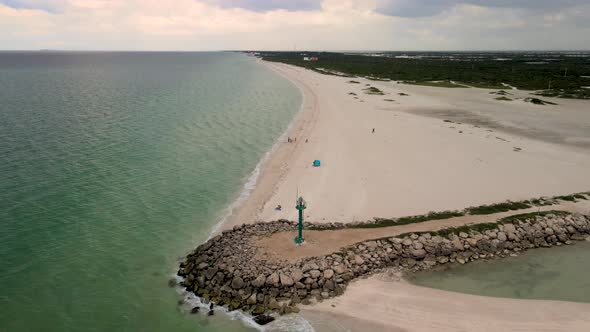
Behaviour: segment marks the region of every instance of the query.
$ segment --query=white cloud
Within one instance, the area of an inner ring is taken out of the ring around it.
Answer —
[[[566,1],[568,6],[545,5],[543,10],[527,8],[530,1],[516,1],[513,8],[504,1],[484,1],[471,0],[467,1],[441,0],[447,6],[428,15],[394,16],[380,12],[383,0],[337,0],[303,1],[289,4],[279,1],[242,1],[233,6],[226,0],[179,0],[168,2],[157,0],[45,0],[41,2],[30,0],[0,0],[0,46],[4,49],[29,49],[52,48],[69,49],[190,50],[239,49],[315,49],[319,50],[386,49],[543,49],[587,49],[590,45],[590,5],[579,3],[588,1]],[[399,4],[428,6],[432,1],[390,0],[389,5]]]

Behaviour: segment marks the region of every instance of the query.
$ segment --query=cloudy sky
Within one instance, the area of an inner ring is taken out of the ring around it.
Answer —
[[[8,50],[39,49],[96,50],[219,50],[223,49],[338,50],[427,50],[590,49],[590,0],[289,0],[0,0],[0,49]]]

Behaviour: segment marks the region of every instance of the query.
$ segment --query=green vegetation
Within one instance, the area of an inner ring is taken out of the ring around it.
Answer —
[[[360,82],[358,81],[351,80],[346,83],[356,84],[360,84]]]
[[[393,99],[383,99],[384,101],[391,102],[395,102],[395,100]]]
[[[457,227],[453,227],[442,229],[438,231],[420,232],[414,232],[404,233],[395,237],[402,238],[414,234],[420,235],[428,233],[433,236],[440,236],[448,238],[452,234],[466,233],[477,232],[482,233],[489,230],[497,229],[499,225],[506,224],[513,224],[517,222],[553,214],[554,215],[563,216],[571,214],[570,212],[555,210],[550,211],[532,212],[533,213],[519,214],[510,216],[500,219],[496,222],[465,225]]]
[[[557,105],[557,104],[552,102],[546,101],[536,98],[532,98],[528,97],[530,98],[525,98],[525,102],[529,102],[534,104],[537,105],[548,105],[546,104],[553,105]]]
[[[490,94],[500,95],[501,96],[512,95],[512,94],[507,92],[504,90],[500,90],[498,91],[490,92]]]
[[[371,95],[384,95],[385,93],[379,89],[375,87],[369,87],[365,89],[362,89],[366,92],[364,93]]]
[[[539,96],[550,97],[566,98],[577,99],[590,99],[590,89],[586,88],[573,88],[569,89],[561,89],[543,90],[532,93]]]
[[[501,203],[467,208],[461,211],[453,211],[431,212],[424,215],[410,216],[398,218],[377,218],[372,222],[344,225],[343,228],[378,228],[411,224],[435,220],[442,220],[470,215],[485,215],[531,208],[537,206],[549,206],[559,204],[559,200],[566,201],[575,202],[579,200],[590,200],[590,192],[582,192],[569,195],[558,196],[550,198],[538,198],[516,202],[509,201]],[[469,227],[473,230],[483,231],[492,225],[520,220],[537,216],[541,216],[549,214],[569,214],[568,212],[552,210],[553,211],[534,212],[514,215],[502,219],[495,223],[473,225],[450,229],[446,233],[441,231],[437,232],[429,232],[434,235],[439,235],[448,234],[453,231],[458,232],[465,231],[465,227]],[[321,228],[316,228],[312,226],[308,229],[317,230],[326,230]]]
[[[539,95],[569,98],[590,98],[590,90],[582,88],[590,85],[590,62],[586,56],[570,56],[566,53],[516,52],[511,53],[475,52],[468,53],[448,52],[381,52],[378,57],[370,54],[351,54],[324,52],[306,52],[306,56],[318,56],[319,62],[303,61],[302,52],[259,52],[265,60],[287,63],[331,74],[346,75],[353,77],[369,77],[376,80],[389,80],[418,82],[453,81],[475,87],[502,88],[504,82],[520,89],[540,91]],[[497,61],[500,57],[504,61]]]
[[[456,84],[449,81],[424,81],[420,82],[402,82],[406,84],[425,86],[440,87],[449,88],[468,88],[468,86]]]
[[[524,209],[529,208],[532,206],[524,202],[516,202],[506,201],[508,202],[494,204],[490,205],[484,205],[476,207],[471,207],[466,209],[466,212],[471,215],[484,215],[510,211]]]
[[[438,235],[443,237],[447,237],[451,234],[458,234],[462,232],[466,233],[470,233],[471,231],[478,232],[484,232],[488,230],[496,229],[498,227],[498,223],[482,223],[470,225],[466,225],[457,227],[452,227],[433,232],[433,235]]]
[[[399,96],[409,96],[409,94],[403,93],[398,93]]]
[[[511,101],[513,100],[504,96],[502,96],[500,97],[495,98],[495,100],[504,101]]]
[[[558,196],[554,197],[554,199],[566,201],[575,202],[579,199],[584,200],[588,200],[588,198],[583,194],[585,193],[577,193],[579,194],[566,195],[562,196]]]
[[[425,215],[412,216],[395,219],[376,219],[374,223],[367,223],[355,225],[350,226],[350,228],[379,228],[384,227],[404,225],[434,220],[440,220],[463,216],[465,213],[458,211],[444,211],[442,212],[431,212]]]
[[[489,83],[483,82],[469,82],[468,85],[470,87],[486,89],[500,89],[504,88],[504,85],[500,84]]]
[[[565,211],[551,210],[550,211],[532,212],[530,213],[518,214],[502,218],[502,219],[498,220],[497,224],[502,224],[513,223],[519,220],[524,220],[542,216],[545,216],[550,214],[559,215],[563,215],[561,216],[572,214],[570,213]]]

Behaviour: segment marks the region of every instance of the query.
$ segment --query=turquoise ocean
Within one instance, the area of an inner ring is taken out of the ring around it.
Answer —
[[[255,330],[237,313],[210,316],[189,314],[194,302],[178,304],[184,297],[180,290],[168,286],[181,258],[206,239],[255,183],[258,167],[300,109],[302,97],[296,87],[251,57],[235,53],[25,52],[0,52],[0,331],[251,331]],[[412,281],[418,285],[487,296],[590,302],[590,242],[571,246],[530,251],[519,257],[489,262],[479,262],[416,275]],[[310,329],[305,320],[279,320],[274,330],[287,331]]]
[[[179,259],[207,238],[239,196],[248,193],[244,186],[252,184],[258,163],[272,147],[301,107],[302,96],[294,85],[246,55],[233,53],[0,52],[0,268],[0,331],[231,331],[250,330],[241,322],[220,314],[212,318],[187,313],[191,305],[178,305],[181,295],[167,284],[177,270]]]

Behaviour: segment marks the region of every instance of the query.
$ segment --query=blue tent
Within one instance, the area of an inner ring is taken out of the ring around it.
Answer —
[[[320,167],[321,165],[321,164],[320,160],[314,160],[313,165],[315,167]]]

